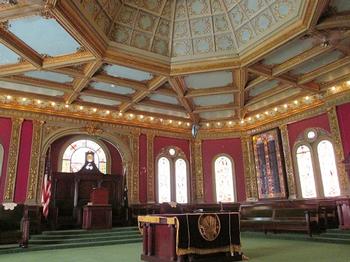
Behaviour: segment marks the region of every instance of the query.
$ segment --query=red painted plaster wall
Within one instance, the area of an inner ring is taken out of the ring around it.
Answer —
[[[140,203],[146,203],[147,201],[147,137],[145,134],[141,134],[139,138],[139,199]]]
[[[308,128],[313,128],[313,127],[325,129],[326,131],[330,132],[330,130],[328,118],[327,114],[321,114],[321,115],[311,118],[306,119],[298,122],[293,123],[288,125],[288,129],[289,139],[291,150],[293,149],[294,144],[297,139],[298,136]]]
[[[346,157],[350,152],[350,103],[346,103],[348,104],[344,104],[337,107],[337,113],[339,126],[343,145],[343,150]]]
[[[204,177],[204,196],[205,202],[210,203],[216,202],[214,194],[213,182],[214,180],[212,168],[212,162],[214,157],[219,154],[228,154],[233,159],[234,163],[234,172],[236,181],[237,201],[245,201],[246,197],[245,189],[244,170],[243,158],[242,154],[241,141],[239,138],[233,138],[231,139],[207,140],[203,140],[202,147],[203,175]]]
[[[11,137],[11,130],[12,126],[11,119],[7,118],[0,118],[0,142],[2,145],[4,149],[4,155],[3,162],[0,179],[0,203],[2,203],[3,199],[5,182],[6,178],[6,174],[8,158],[9,148]]]
[[[21,135],[20,146],[18,156],[18,161],[17,172],[15,192],[14,203],[24,203],[26,198],[27,189],[27,185],[29,173],[32,143],[33,125],[32,121],[26,120],[22,124]]]

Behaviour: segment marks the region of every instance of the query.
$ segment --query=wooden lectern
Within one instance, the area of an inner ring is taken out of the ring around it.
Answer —
[[[108,203],[108,197],[109,193],[107,189],[102,187],[100,188],[94,188],[90,195],[90,202],[84,207],[83,212],[83,229],[108,229],[112,227],[112,207]]]
[[[342,229],[350,229],[350,199],[348,198],[346,199],[341,199],[336,201],[338,212],[339,224],[339,228]],[[345,169],[349,177],[349,181],[350,179],[350,152],[343,162],[344,166],[345,164]]]

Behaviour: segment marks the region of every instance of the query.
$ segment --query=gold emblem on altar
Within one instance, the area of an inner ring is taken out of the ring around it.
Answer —
[[[201,235],[205,240],[210,241],[214,241],[218,236],[220,232],[221,228],[221,226],[219,218],[216,214],[203,214],[199,217],[198,222],[198,229]]]

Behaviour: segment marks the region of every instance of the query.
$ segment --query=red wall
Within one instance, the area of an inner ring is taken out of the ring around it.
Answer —
[[[344,153],[345,157],[350,153],[350,103],[349,103],[337,107],[337,113],[339,126],[342,140]]]
[[[204,177],[204,196],[205,202],[211,203],[216,202],[213,190],[213,185],[212,162],[214,157],[219,154],[226,154],[230,155],[234,162],[234,172],[236,181],[237,199],[239,201],[245,201],[246,197],[245,189],[244,168],[242,152],[241,144],[241,140],[238,138],[234,138],[230,139],[208,140],[203,140],[202,147],[203,175]]]
[[[103,140],[103,141],[110,153],[111,157],[112,164],[111,168],[111,172],[112,174],[123,175],[123,165],[121,156],[117,148],[107,141]]]
[[[154,158],[156,159],[162,148],[170,146],[175,146],[180,148],[185,154],[188,161],[190,161],[190,145],[189,140],[183,139],[174,138],[162,137],[155,137],[154,140]]]
[[[325,129],[326,131],[330,132],[330,129],[327,114],[321,114],[321,115],[311,118],[306,119],[298,122],[293,123],[288,125],[288,129],[289,139],[291,149],[293,149],[294,144],[297,139],[298,136],[308,128],[313,128],[313,127]]]
[[[2,170],[0,178],[0,202],[2,202],[4,193],[4,187],[6,175],[9,148],[11,137],[11,130],[12,126],[11,119],[7,118],[0,118],[0,142],[2,145],[4,149],[4,156],[3,161]]]
[[[140,203],[146,203],[147,201],[147,137],[145,134],[141,134],[139,138],[139,199]]]
[[[30,162],[31,155],[32,139],[33,129],[33,125],[32,121],[25,120],[22,124],[21,135],[20,146],[18,158],[17,173],[16,184],[15,191],[14,202],[19,203],[24,203],[26,198],[28,178],[29,174]]]

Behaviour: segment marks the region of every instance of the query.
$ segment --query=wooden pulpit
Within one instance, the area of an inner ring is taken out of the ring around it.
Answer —
[[[90,195],[90,202],[84,207],[83,212],[83,229],[108,229],[112,227],[112,207],[108,203],[108,199],[109,193],[106,188],[100,187],[102,188],[93,188],[93,189]]]
[[[339,200],[336,201],[337,205],[339,222],[339,228],[342,229],[350,229],[350,199],[348,198]],[[348,175],[350,182],[350,152],[343,162],[344,166],[345,164],[345,169]]]

